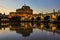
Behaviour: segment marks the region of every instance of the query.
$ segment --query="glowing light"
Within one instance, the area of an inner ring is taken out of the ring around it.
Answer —
[[[53,14],[52,17],[52,19],[56,19],[56,15]]]
[[[56,29],[56,27],[54,25],[52,28],[52,31],[55,31]]]

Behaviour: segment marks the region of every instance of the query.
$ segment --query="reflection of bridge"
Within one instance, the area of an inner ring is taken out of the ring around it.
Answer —
[[[0,31],[3,27],[5,31],[5,28],[8,28],[12,31],[16,31],[16,33],[22,34],[24,36],[29,36],[30,34],[31,33],[32,33],[34,28],[37,28],[41,30],[54,31],[52,32],[60,33],[60,24],[47,23],[43,23],[33,22],[35,23],[29,22],[22,22],[18,23],[13,23],[15,24],[11,23],[2,23],[5,25],[1,25],[0,23]]]

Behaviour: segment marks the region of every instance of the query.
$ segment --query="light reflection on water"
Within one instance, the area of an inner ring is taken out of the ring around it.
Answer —
[[[24,22],[26,23],[23,22],[21,23],[1,23],[4,25],[0,25],[0,40],[60,40],[60,31],[59,27],[60,25],[59,24],[47,23],[30,23],[32,22],[28,23],[30,22]],[[5,26],[5,24],[6,24],[6,25]]]

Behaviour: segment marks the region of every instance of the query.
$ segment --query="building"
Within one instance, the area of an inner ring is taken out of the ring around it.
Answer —
[[[22,8],[16,9],[16,12],[10,12],[9,18],[13,17],[14,16],[24,17],[25,19],[29,17],[28,16],[33,14],[33,11],[29,6],[23,5]]]

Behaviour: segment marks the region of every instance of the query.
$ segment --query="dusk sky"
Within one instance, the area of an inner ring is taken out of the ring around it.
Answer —
[[[0,0],[0,13],[4,13],[5,12],[7,14],[9,14],[9,12],[13,12],[17,10],[15,9],[21,8],[25,3],[26,5],[31,7],[32,10],[33,8],[33,13],[38,13],[43,12],[44,13],[48,12],[52,12],[53,9],[55,9],[57,10],[55,11],[60,10],[60,0]]]

